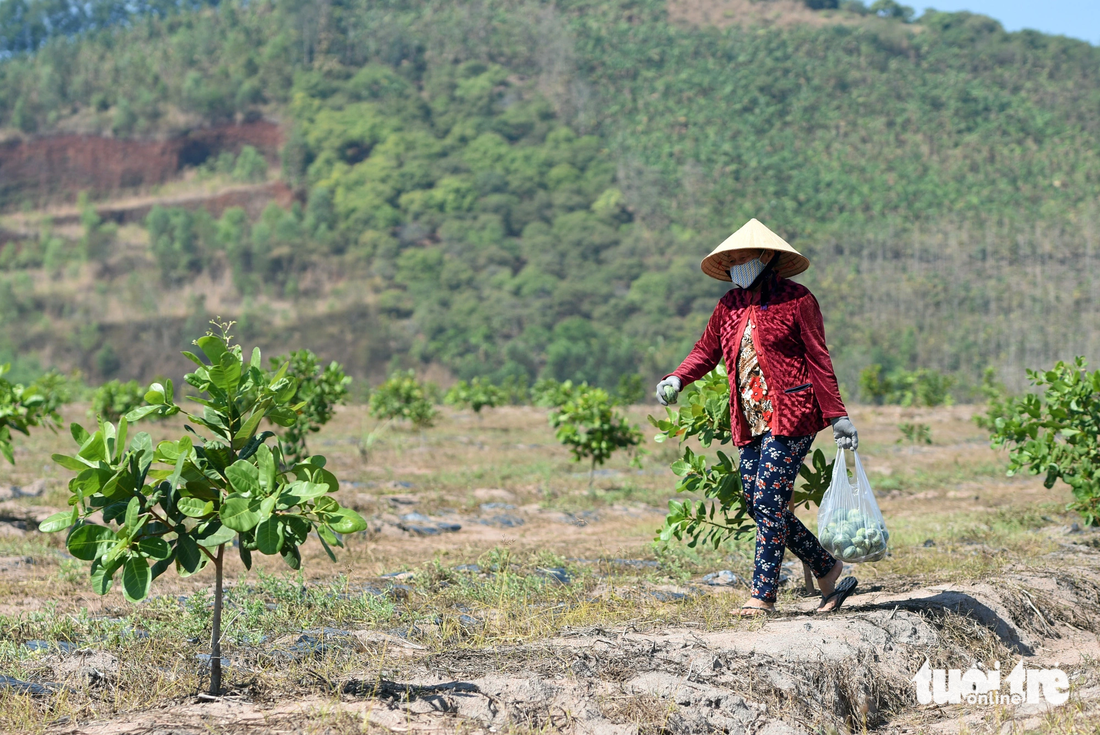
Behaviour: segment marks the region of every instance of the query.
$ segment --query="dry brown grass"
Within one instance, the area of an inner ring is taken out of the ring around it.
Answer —
[[[794,25],[807,25],[815,27],[840,24],[852,25],[868,23],[871,19],[840,11],[816,11],[809,8],[800,0],[671,0],[666,4],[670,21],[696,26],[724,28],[732,25],[788,27]]]

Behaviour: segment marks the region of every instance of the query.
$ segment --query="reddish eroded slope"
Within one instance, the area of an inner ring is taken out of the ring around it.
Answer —
[[[116,191],[160,184],[174,178],[183,167],[197,165],[223,151],[239,152],[244,145],[252,145],[273,162],[282,143],[282,130],[274,123],[266,120],[192,130],[167,140],[116,139],[91,135],[55,135],[0,143],[0,208],[28,201],[40,204],[52,197],[69,195],[82,190],[93,191],[99,197]]]

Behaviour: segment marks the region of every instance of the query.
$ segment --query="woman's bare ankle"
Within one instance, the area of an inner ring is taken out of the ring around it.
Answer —
[[[834,592],[835,585],[843,570],[843,562],[838,559],[831,570],[823,577],[817,581],[823,597]]]

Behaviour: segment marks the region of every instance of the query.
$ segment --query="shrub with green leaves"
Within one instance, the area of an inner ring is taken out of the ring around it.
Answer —
[[[94,262],[104,262],[109,256],[111,247],[118,231],[118,226],[114,223],[104,223],[96,210],[90,203],[86,192],[81,192],[78,196],[78,206],[83,233],[80,242],[84,257]]]
[[[560,382],[551,378],[544,378],[535,382],[530,391],[532,403],[537,406],[547,408],[556,408],[563,405],[572,398],[581,387],[587,387],[586,383],[576,387],[570,379]]]
[[[956,381],[954,377],[935,370],[923,368],[907,374],[903,377],[903,384],[901,405],[910,405],[932,407],[953,404],[953,398],[950,392]]]
[[[933,407],[952,403],[951,389],[956,379],[932,369],[923,368],[913,371],[899,369],[886,372],[881,364],[873,364],[861,370],[859,384],[864,397],[877,405],[888,404],[906,406],[922,406]]]
[[[476,377],[469,381],[459,380],[445,395],[444,402],[448,405],[459,407],[470,407],[478,416],[484,407],[494,408],[506,403],[506,396],[502,389],[480,378]]]
[[[263,182],[267,175],[268,168],[266,160],[252,145],[245,145],[236,159],[232,172],[232,177],[239,181],[252,183]]]
[[[500,383],[499,388],[502,394],[504,403],[512,405],[525,405],[530,402],[530,390],[527,377],[523,376],[509,375]]]
[[[111,380],[96,388],[92,396],[91,409],[92,415],[100,416],[108,421],[116,421],[131,411],[145,404],[144,398],[146,391],[136,380],[124,382],[117,380]]]
[[[1035,475],[1045,475],[1044,484],[1049,490],[1060,479],[1071,488],[1074,499],[1067,507],[1081,515],[1088,526],[1100,525],[1100,371],[1088,372],[1085,358],[1078,357],[1071,363],[1059,361],[1048,371],[1027,370],[1028,381],[1043,392],[1005,398],[999,407],[1003,414],[994,419],[991,440],[994,448],[1009,448],[1009,477],[1022,470]]]
[[[706,450],[715,444],[720,446],[732,443],[728,376],[722,365],[688,387],[677,411],[666,407],[667,419],[649,418],[650,423],[661,432],[654,437],[656,442],[661,443],[674,439],[680,444],[681,456],[670,465],[673,473],[680,478],[676,487],[677,493],[688,493],[699,496],[698,500],[670,500],[665,523],[657,536],[663,542],[686,540],[691,549],[700,543],[717,548],[726,540],[747,535],[753,527],[744,498],[738,459],[716,449],[716,461],[711,461],[704,453],[697,453],[686,443],[696,439]],[[799,469],[804,483],[791,495],[794,506],[819,505],[831,479],[833,466],[819,449],[813,453],[810,464]]]
[[[201,395],[191,399],[203,410],[187,414],[189,433],[174,441],[154,442],[147,432],[129,436],[129,425],[151,415],[168,416],[180,413],[171,381],[152,384],[144,399],[150,404],[133,410],[117,424],[101,420],[93,433],[75,423],[70,430],[78,448],[74,455],[54,454],[53,461],[76,474],[69,482],[71,510],[53,515],[39,527],[45,532],[67,531],[66,548],[75,558],[90,562],[91,585],[98,594],[107,594],[119,573],[125,599],[138,602],[149,595],[152,581],[171,568],[185,578],[213,563],[216,570],[211,645],[211,693],[218,693],[221,685],[220,630],[225,550],[236,544],[244,566],[251,569],[253,553],[280,555],[293,570],[301,567],[300,547],[314,531],[331,559],[331,545],[342,546],[341,535],[364,530],[367,524],[356,512],[341,507],[333,496],[339,488],[336,477],[325,468],[325,458],[317,455],[296,463],[286,463],[278,445],[268,446],[271,431],[258,432],[265,418],[285,427],[293,424],[302,405],[292,403],[298,387],[285,364],[272,375],[263,370],[258,348],[245,363],[240,345],[232,345],[224,326],[220,335],[208,334],[195,341],[205,359],[189,352],[182,353],[198,366],[184,378]],[[89,520],[101,513],[102,524]]]
[[[194,212],[181,208],[166,208],[155,204],[146,217],[145,224],[149,234],[150,250],[159,268],[162,282],[166,285],[179,284],[187,281],[202,271],[209,258],[210,244],[216,240],[216,226],[211,216],[202,209]]]
[[[292,404],[301,405],[296,422],[284,429],[280,438],[280,446],[285,460],[292,463],[301,462],[308,454],[306,439],[309,434],[318,432],[333,416],[336,405],[345,403],[352,380],[344,371],[341,365],[334,361],[322,368],[315,354],[307,348],[270,359],[270,370],[275,373],[285,364],[290,364],[286,374],[297,382],[297,391],[291,400]]]
[[[66,375],[57,370],[53,369],[37,377],[30,386],[33,390],[46,397],[45,404],[48,412],[56,412],[61,406],[86,397],[88,390],[79,372],[75,372],[70,375]]]
[[[430,387],[417,380],[413,369],[403,373],[399,372],[394,374],[376,389],[372,393],[369,400],[369,412],[373,417],[384,420],[408,420],[417,429],[427,428],[433,425],[438,413],[432,402],[432,392]]]
[[[590,460],[592,472],[620,449],[630,449],[633,453],[633,462],[638,463],[642,432],[635,426],[630,425],[626,418],[616,409],[609,394],[603,389],[583,385],[578,387],[568,399],[550,413],[550,425],[556,429],[556,439],[570,449],[573,461]]]
[[[997,379],[995,368],[987,367],[983,372],[982,378],[979,387],[979,392],[986,401],[984,413],[976,413],[972,419],[978,427],[990,431],[995,430],[995,423],[997,418],[1005,415],[1007,404],[1010,399],[1010,395],[1004,384]]]
[[[52,430],[59,426],[61,421],[58,411],[61,405],[69,400],[67,395],[57,387],[56,381],[50,381],[50,374],[27,386],[11,383],[2,377],[10,370],[10,364],[2,364],[0,368],[0,452],[10,463],[14,464],[14,454],[11,431],[14,430],[29,436],[29,429],[38,426],[46,426]]]
[[[616,401],[621,405],[635,405],[642,402],[646,395],[645,387],[641,375],[636,373],[622,375],[619,380],[616,392]]]
[[[860,390],[864,398],[877,405],[888,403],[888,398],[893,394],[892,385],[886,377],[882,365],[876,363],[866,367],[860,372],[859,381]]]

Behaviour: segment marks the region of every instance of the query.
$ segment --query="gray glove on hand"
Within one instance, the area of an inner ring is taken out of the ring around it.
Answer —
[[[854,451],[858,449],[858,433],[848,416],[831,419],[835,442],[840,449],[849,449]]]
[[[677,394],[681,391],[682,385],[679,377],[671,376],[657,383],[656,390],[656,396],[659,403],[663,406],[667,406],[671,403],[675,403],[677,399]],[[671,389],[670,395],[665,394]]]

